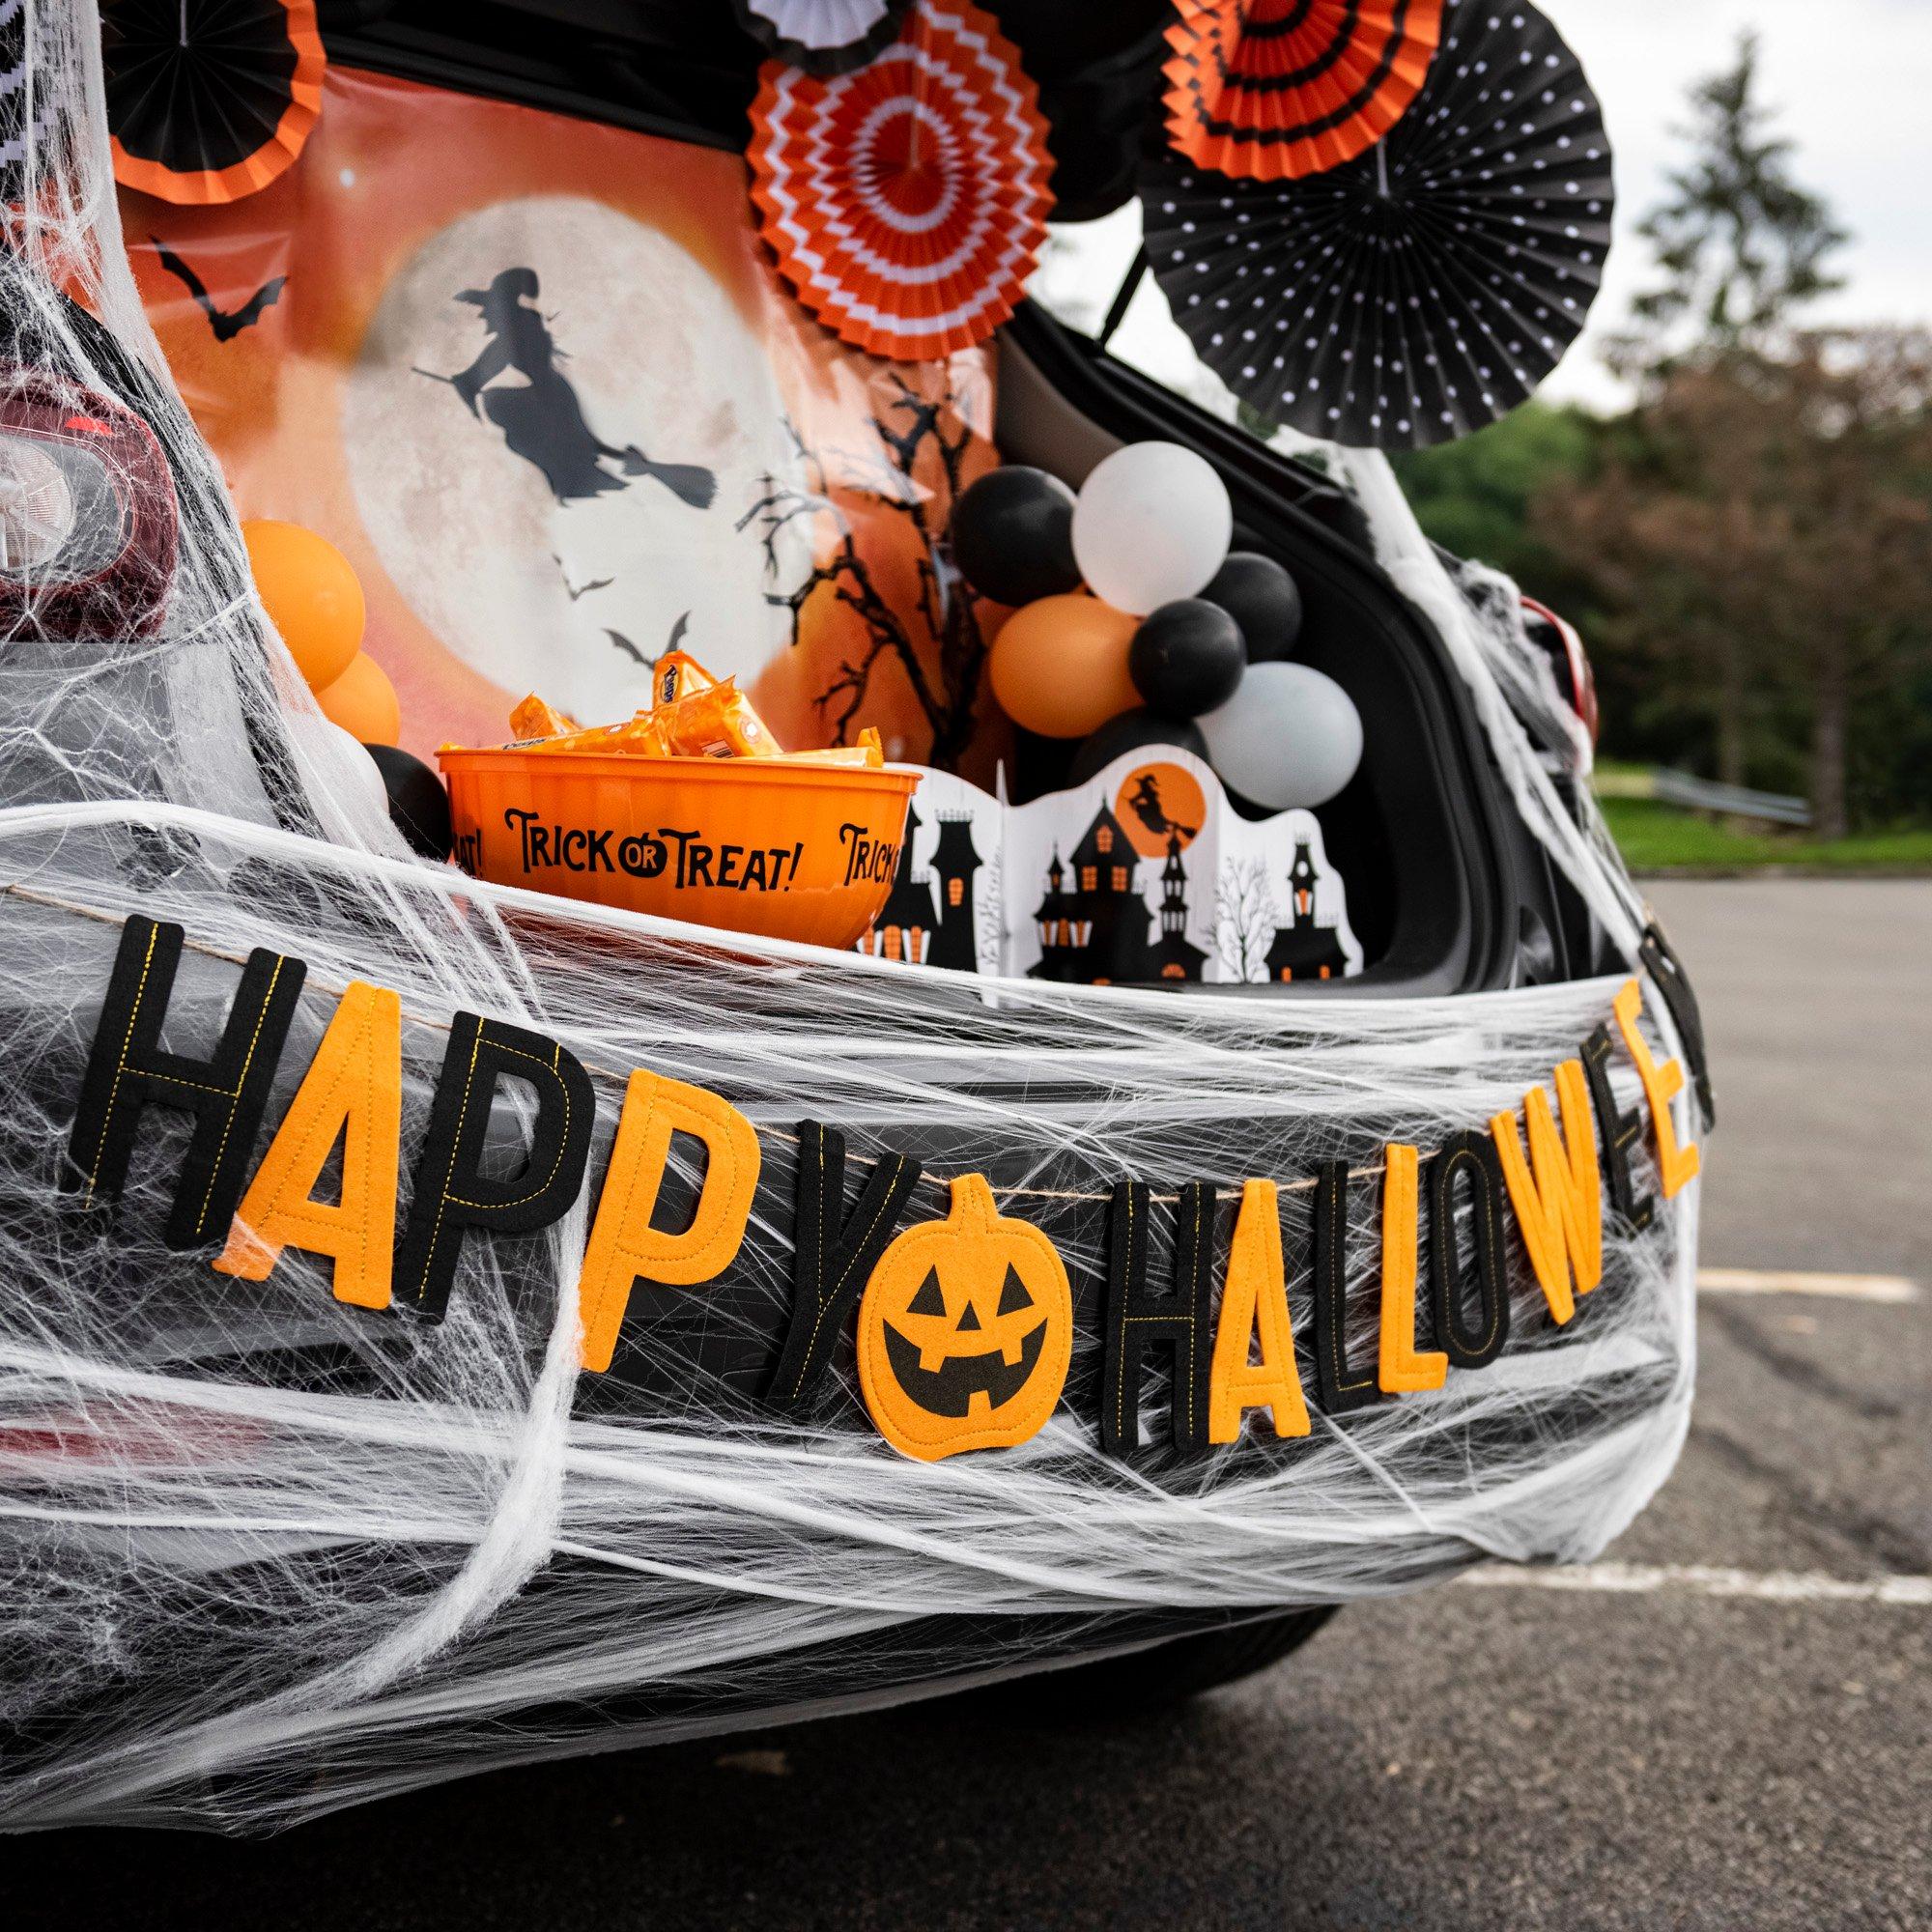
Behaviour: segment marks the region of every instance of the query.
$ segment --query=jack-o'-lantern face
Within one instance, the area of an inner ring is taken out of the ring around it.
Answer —
[[[860,1310],[858,1363],[862,1389],[870,1416],[887,1441],[908,1457],[931,1461],[974,1448],[1011,1446],[1032,1437],[1051,1414],[1065,1380],[1071,1353],[1072,1303],[1066,1271],[1050,1239],[1036,1226],[998,1215],[986,1179],[972,1174],[953,1179],[951,1210],[945,1220],[908,1228],[888,1246],[869,1277]]]

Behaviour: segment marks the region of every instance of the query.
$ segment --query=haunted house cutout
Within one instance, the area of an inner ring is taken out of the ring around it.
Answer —
[[[1200,980],[1208,954],[1187,939],[1186,869],[1182,861],[1182,827],[1168,827],[1157,937],[1149,938],[1150,912],[1137,881],[1139,855],[1111,809],[1103,804],[1072,855],[1071,867],[1063,865],[1056,848],[1046,875],[1047,891],[1036,913],[1042,955],[1029,976],[1082,984],[1157,980]]]
[[[973,842],[971,815],[961,812],[940,812],[937,842],[929,870],[915,870],[913,856],[915,835],[923,821],[910,809],[893,888],[861,949],[882,957],[973,972],[978,969],[976,876],[982,863]]]
[[[1287,983],[1297,980],[1341,978],[1350,970],[1335,925],[1316,923],[1315,897],[1318,875],[1307,840],[1299,840],[1288,876],[1290,923],[1276,928],[1265,961],[1268,980]]]

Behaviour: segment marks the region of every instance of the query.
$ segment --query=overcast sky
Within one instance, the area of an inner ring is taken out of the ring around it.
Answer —
[[[1648,280],[1648,263],[1632,228],[1662,192],[1664,172],[1684,151],[1672,131],[1684,124],[1687,86],[1728,63],[1740,30],[1754,25],[1762,42],[1764,95],[1798,146],[1798,178],[1829,200],[1854,239],[1838,261],[1849,286],[1815,311],[1819,320],[1932,321],[1932,0],[1539,0],[1582,61],[1603,102],[1616,156],[1618,238],[1588,329],[1546,386],[1547,395],[1605,403],[1616,396],[1595,352],[1595,341],[1622,316],[1632,293]],[[1080,231],[1077,259],[1052,265],[1050,284],[1098,290],[1102,307],[1137,242],[1137,213],[1132,209]],[[1130,357],[1181,387],[1193,358],[1149,283],[1115,344]]]

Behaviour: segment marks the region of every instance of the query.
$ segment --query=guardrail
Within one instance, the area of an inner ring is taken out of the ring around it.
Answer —
[[[1599,773],[1596,785],[1600,796],[1650,799],[1690,810],[1751,818],[1797,827],[1809,827],[1812,815],[1808,802],[1802,797],[1726,784],[1664,767],[1637,773]]]

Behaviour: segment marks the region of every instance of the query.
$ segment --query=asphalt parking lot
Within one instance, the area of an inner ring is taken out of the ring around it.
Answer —
[[[1915,1927],[1932,1923],[1932,882],[1673,883],[1653,894],[1703,994],[1723,1119],[1707,1166],[1703,1260],[1742,1276],[1701,1302],[1702,1384],[1689,1447],[1672,1484],[1599,1567],[1564,1577],[1506,1576],[1346,1611],[1284,1666],[1172,1715],[1065,1728],[979,1701],[937,1703],[753,1737],[544,1766],[408,1795],[260,1843],[101,1831],[54,1834],[0,1847],[7,1922],[25,1927],[367,1928],[936,1927]],[[1917,1279],[1918,1294],[1866,1280],[1826,1294],[1775,1288],[1783,1270]]]

